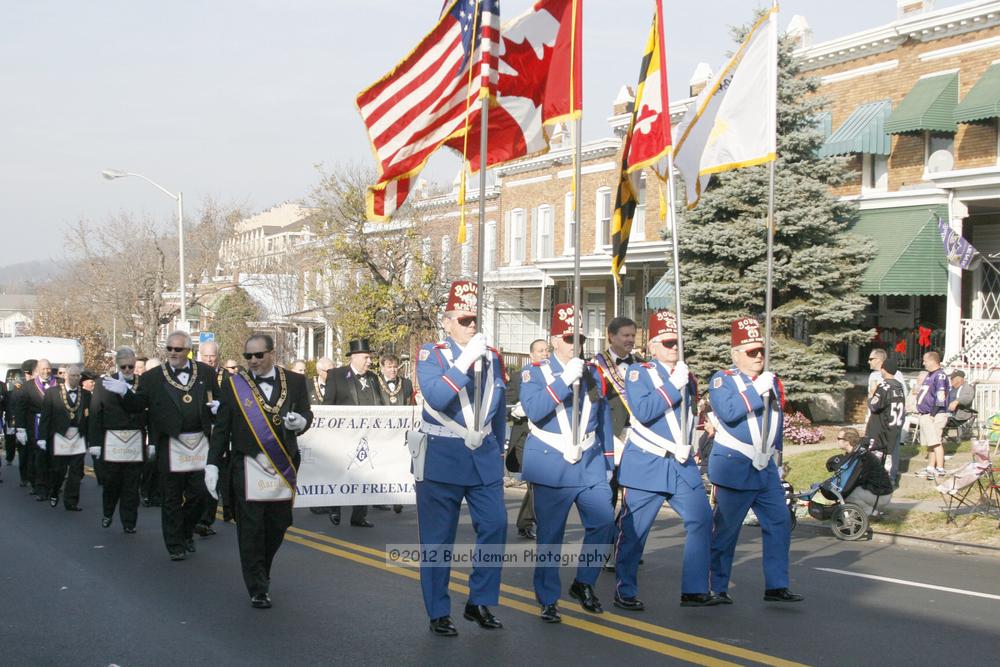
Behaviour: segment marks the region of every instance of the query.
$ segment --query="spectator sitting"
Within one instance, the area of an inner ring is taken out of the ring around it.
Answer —
[[[844,501],[858,505],[870,515],[874,515],[876,507],[885,505],[891,500],[893,486],[880,455],[871,451],[866,451],[861,455],[860,470],[855,487]],[[861,437],[857,430],[850,428],[845,428],[838,433],[837,440],[839,446],[844,450],[844,454],[839,454],[829,459],[826,464],[827,470],[831,472],[837,470],[847,457],[858,447]]]
[[[971,409],[975,398],[975,388],[965,380],[965,373],[961,370],[955,370],[950,375],[951,392],[948,410],[952,415],[955,422],[960,424],[967,421],[975,416],[975,412]]]

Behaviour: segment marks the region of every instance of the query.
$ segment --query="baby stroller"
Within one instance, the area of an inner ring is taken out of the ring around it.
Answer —
[[[868,535],[869,521],[867,512],[859,505],[844,500],[856,487],[861,471],[861,458],[869,451],[867,446],[862,440],[850,454],[846,455],[832,476],[821,483],[813,484],[809,490],[798,495],[799,500],[808,501],[808,513],[817,520],[830,523],[833,534],[839,539],[849,541],[857,540]],[[828,502],[819,502],[816,496],[820,496]]]

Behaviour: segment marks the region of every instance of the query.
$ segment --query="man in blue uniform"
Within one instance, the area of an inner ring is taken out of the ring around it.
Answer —
[[[593,589],[607,555],[614,526],[610,484],[614,451],[610,412],[597,369],[574,355],[574,338],[579,332],[572,303],[554,306],[550,331],[553,355],[549,360],[536,362],[522,371],[520,400],[529,422],[529,434],[525,444],[521,476],[533,486],[538,545],[554,545],[539,551],[540,560],[534,571],[535,596],[541,606],[541,620],[551,623],[561,622],[557,606],[561,588],[558,566],[559,546],[563,542],[567,517],[572,505],[576,504],[585,532],[580,562],[569,593],[587,612],[602,613],[603,609]],[[572,436],[573,385],[579,382],[579,424],[575,443]]]
[[[419,386],[425,400],[419,438],[411,434],[408,443],[413,457],[420,543],[425,555],[420,571],[423,596],[432,632],[443,637],[458,635],[450,616],[449,578],[451,568],[441,560],[453,547],[463,498],[467,502],[477,539],[477,555],[469,581],[470,594],[463,615],[488,630],[503,627],[488,608],[499,603],[500,565],[506,539],[507,517],[503,494],[503,461],[500,444],[505,441],[506,420],[504,369],[497,351],[487,346],[485,336],[477,331],[477,285],[470,281],[453,282],[441,326],[448,335],[443,342],[423,345],[418,355],[417,372]],[[474,426],[477,365],[480,370],[480,428]],[[482,555],[496,559],[492,564],[481,560]]]
[[[708,467],[710,480],[715,487],[716,505],[711,553],[711,589],[727,604],[734,602],[728,591],[734,553],[743,521],[751,506],[760,522],[763,541],[763,565],[765,580],[764,601],[797,602],[804,598],[788,590],[788,572],[791,525],[775,457],[781,454],[783,420],[781,386],[774,374],[763,370],[765,349],[760,324],[754,318],[746,317],[731,322],[731,339],[733,368],[715,373],[710,382],[710,403],[718,421]]]
[[[663,502],[667,500],[684,522],[686,534],[681,591],[681,606],[710,606],[719,603],[720,599],[711,595],[709,587],[709,558],[711,542],[712,518],[707,495],[691,451],[696,421],[697,384],[684,362],[679,360],[678,334],[675,314],[660,309],[650,315],[648,330],[648,351],[652,362],[631,365],[627,374],[625,388],[632,419],[619,470],[619,482],[624,489],[622,510],[618,521],[615,606],[632,611],[644,610],[644,602],[637,598],[637,570],[649,531]]]

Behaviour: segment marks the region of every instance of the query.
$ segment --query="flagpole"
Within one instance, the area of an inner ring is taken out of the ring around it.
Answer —
[[[476,277],[477,291],[477,300],[476,319],[478,330],[483,331],[483,304],[485,293],[483,286],[484,265],[485,261],[484,239],[486,207],[485,195],[486,185],[487,149],[489,98],[484,96],[481,100],[480,124],[481,122],[480,143],[479,196],[477,235],[477,273]],[[477,432],[482,430],[482,408],[481,404],[482,386],[482,358],[475,362],[474,399],[475,410],[474,421]]]
[[[574,121],[574,172],[573,176],[574,230],[574,272],[573,295],[574,339],[573,348],[575,357],[582,357],[583,352],[581,335],[583,326],[583,319],[581,311],[581,208],[580,204],[582,175],[582,112],[578,112]],[[577,0],[573,0],[571,8],[572,16],[572,40],[570,66],[570,107],[571,113],[577,112],[575,105],[576,46],[575,42],[577,34]],[[581,377],[573,386],[572,416],[571,425],[571,441],[575,446],[579,441],[580,418],[579,410]]]
[[[768,191],[766,265],[765,321],[764,372],[768,371],[770,367],[772,332],[773,284],[773,253],[775,229],[775,181],[777,154],[768,164]],[[761,435],[760,444],[761,452],[767,451],[769,445],[770,419],[770,404],[773,392],[769,392],[763,399],[764,410],[761,423]],[[775,62],[775,90],[773,91],[775,103],[775,147],[777,143],[777,62]],[[777,0],[772,0],[772,10],[776,11],[777,5]],[[777,31],[772,29],[772,39],[777,41]],[[777,47],[775,43],[774,56],[777,60]],[[768,20],[775,21],[773,16]]]
[[[671,229],[672,251],[672,261],[674,277],[674,307],[677,330],[678,353],[680,362],[684,361],[684,347],[683,328],[681,312],[681,295],[679,269],[679,222],[675,209],[675,189],[673,167],[673,154],[672,149],[667,155],[667,173],[668,179],[667,206],[668,223]],[[676,444],[682,446],[688,445],[688,410],[686,405],[688,390],[687,381],[681,390],[681,442]]]

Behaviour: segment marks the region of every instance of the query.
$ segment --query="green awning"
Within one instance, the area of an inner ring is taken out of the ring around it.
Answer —
[[[672,309],[674,306],[674,285],[672,271],[667,271],[654,285],[646,295],[645,299],[647,309],[651,310],[662,309]]]
[[[935,215],[947,216],[946,205],[930,206],[917,206],[861,211],[859,220],[851,231],[856,234],[870,238],[878,244],[865,272],[860,292],[865,295],[881,295],[932,296],[945,295],[947,290],[947,262],[938,230]]]
[[[949,133],[956,133],[956,125],[953,114],[957,105],[959,77],[958,72],[920,78],[888,118],[885,129],[888,134],[899,134],[925,131]]]
[[[979,121],[990,120],[1000,117],[1000,64],[994,64],[987,69],[954,111],[953,118],[956,123],[970,123]]]
[[[825,157],[858,153],[889,156],[891,152],[891,137],[885,132],[885,124],[892,111],[890,100],[884,100],[860,105],[828,139],[819,151],[819,157]]]
[[[828,111],[817,114],[814,118],[814,125],[822,134],[824,141],[830,137],[832,130],[832,113]]]

